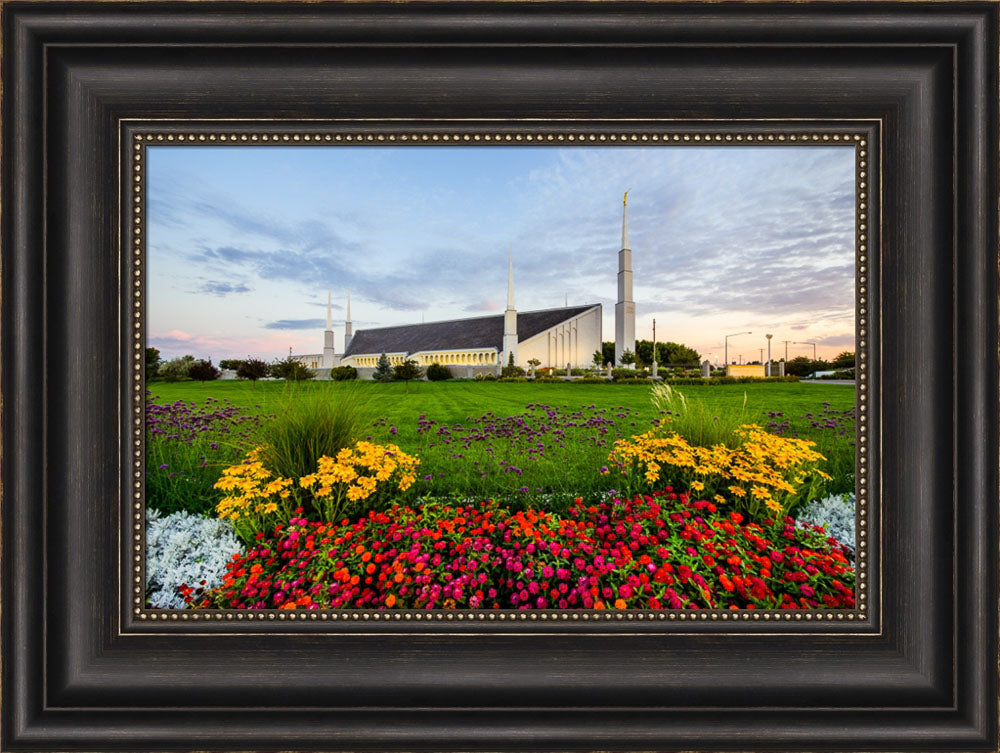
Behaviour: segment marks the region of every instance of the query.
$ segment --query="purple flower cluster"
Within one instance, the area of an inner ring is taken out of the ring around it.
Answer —
[[[145,424],[148,440],[173,441],[191,445],[205,433],[210,432],[238,439],[245,438],[250,430],[261,422],[261,417],[256,415],[243,415],[240,407],[209,397],[202,407],[182,400],[159,405],[155,401],[158,396],[147,394]],[[218,443],[212,443],[211,449],[217,449]]]

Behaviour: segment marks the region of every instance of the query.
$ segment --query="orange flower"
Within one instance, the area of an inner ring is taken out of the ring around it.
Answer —
[[[626,603],[624,599],[618,598],[614,603],[615,609],[626,609]]]
[[[386,599],[385,603],[387,607],[391,607],[395,604],[396,598],[393,594],[390,594]]]

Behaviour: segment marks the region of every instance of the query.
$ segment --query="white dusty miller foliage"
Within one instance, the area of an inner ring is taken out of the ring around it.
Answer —
[[[176,589],[182,585],[209,589],[221,585],[227,561],[242,548],[232,530],[231,524],[224,520],[205,518],[182,511],[165,516],[150,508],[146,515],[146,593],[151,607],[169,609],[185,608],[183,598]]]
[[[829,536],[836,539],[847,547],[853,552],[855,548],[855,494],[841,494],[839,495],[830,495],[822,499],[811,501],[798,511],[796,518],[799,523],[805,523],[825,527]]]

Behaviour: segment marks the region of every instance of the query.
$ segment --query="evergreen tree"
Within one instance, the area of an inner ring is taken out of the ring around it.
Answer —
[[[626,367],[631,365],[636,362],[636,358],[634,353],[629,349],[625,349],[622,353],[620,359],[621,364]]]
[[[600,369],[605,362],[604,357],[602,350],[598,350],[593,353],[592,361],[596,369]]]
[[[387,382],[393,380],[393,371],[387,354],[383,352],[380,356],[375,370],[372,377],[374,381]]]
[[[508,364],[502,369],[501,374],[502,377],[519,377],[524,376],[524,370],[515,364],[512,350],[509,354]]]

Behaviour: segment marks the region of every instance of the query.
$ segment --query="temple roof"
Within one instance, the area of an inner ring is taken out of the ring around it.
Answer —
[[[344,353],[344,357],[386,353],[414,353],[432,350],[503,349],[504,314],[490,316],[371,329],[357,330]],[[566,307],[517,313],[517,329],[518,341],[523,342],[601,304],[589,304],[584,306]]]

